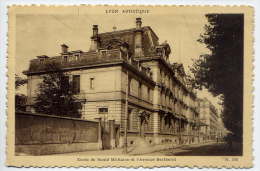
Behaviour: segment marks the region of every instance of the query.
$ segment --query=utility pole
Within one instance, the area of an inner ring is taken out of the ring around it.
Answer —
[[[129,95],[128,88],[129,85],[128,81],[129,83],[128,76],[128,69],[126,72],[126,90],[125,105],[125,120],[124,135],[124,153],[127,154],[127,135],[128,119],[128,93]]]
[[[181,144],[181,118],[179,118],[179,144]]]

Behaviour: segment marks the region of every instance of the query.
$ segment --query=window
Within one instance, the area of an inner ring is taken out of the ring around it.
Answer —
[[[75,57],[75,61],[78,61],[79,59],[79,54],[75,54],[74,57]]]
[[[161,83],[162,81],[162,70],[160,68],[160,74],[159,72],[160,76],[159,74],[160,80]]]
[[[151,98],[150,95],[150,88],[146,89],[149,90],[147,92],[148,96],[148,100],[149,102]]]
[[[163,84],[165,80],[164,79],[164,74],[162,70],[161,73],[161,81]]]
[[[72,86],[72,91],[75,95],[76,94],[80,93],[80,75],[73,75],[73,81],[72,79],[73,85],[72,84],[73,88]]]
[[[150,124],[151,126],[150,121],[151,121],[150,117],[147,117],[145,122],[144,123],[144,129],[145,131],[149,131],[150,129]]]
[[[131,88],[132,84],[131,86],[132,82],[132,80],[129,76],[128,83],[128,93],[131,94]]]
[[[161,90],[160,92],[160,101],[161,103],[159,104],[163,105],[163,96],[161,95],[163,95]]]
[[[44,63],[44,59],[42,58],[40,58],[40,63],[43,64]]]
[[[167,85],[167,73],[164,73],[164,83],[166,87]]]
[[[164,97],[164,104],[166,107],[167,103],[167,96],[165,92]]]
[[[139,91],[139,97],[141,100],[142,96],[142,88],[141,90],[142,86],[141,82],[139,82],[138,93]]]
[[[164,121],[164,117],[162,116],[160,116],[160,130],[164,130],[164,125],[165,127],[164,123],[165,125]]]
[[[68,56],[66,55],[67,56],[63,56],[64,62],[68,62]]]
[[[108,114],[108,108],[106,107],[101,107],[103,108],[99,108],[98,111],[99,114]]]
[[[94,77],[90,78],[90,89],[94,89],[94,78],[92,78]]]

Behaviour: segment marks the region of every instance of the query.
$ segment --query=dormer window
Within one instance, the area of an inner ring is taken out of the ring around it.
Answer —
[[[79,56],[81,55],[78,54],[76,54],[74,55],[75,61],[78,61],[79,60]]]
[[[42,58],[40,58],[40,63],[43,64],[44,63],[44,59]]]
[[[37,57],[42,65],[43,62],[44,63],[45,60],[49,58],[48,56],[44,55],[40,56],[37,56]]]
[[[68,62],[68,55],[64,55],[63,57],[63,61],[66,62]]]

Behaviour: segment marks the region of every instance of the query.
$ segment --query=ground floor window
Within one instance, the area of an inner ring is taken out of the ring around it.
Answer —
[[[108,112],[108,108],[106,107],[100,107],[102,108],[98,108],[98,113],[101,114],[107,114]]]

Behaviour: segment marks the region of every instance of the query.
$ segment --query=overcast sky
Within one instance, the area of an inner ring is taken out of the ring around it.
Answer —
[[[117,14],[119,15],[110,15],[103,13],[96,14],[92,12],[88,14],[86,11],[83,15],[79,12],[68,15],[69,14],[54,14],[50,15],[44,14],[39,15],[27,14],[17,14],[16,21],[16,73],[21,76],[22,71],[27,70],[29,65],[29,61],[37,56],[42,55],[52,56],[59,55],[60,51],[60,45],[64,43],[68,45],[70,50],[79,50],[88,51],[90,44],[90,38],[92,34],[92,24],[99,24],[99,32],[108,32],[113,30],[113,26],[117,26],[117,30],[132,28],[135,27],[135,17],[142,17],[143,26],[150,26],[152,28],[159,38],[160,44],[166,40],[170,44],[172,51],[170,58],[171,62],[179,62],[184,64],[185,70],[188,74],[189,70],[187,66],[191,66],[193,62],[192,59],[197,59],[201,54],[209,52],[204,45],[196,41],[204,30],[203,28],[207,21],[204,14],[182,13],[178,13],[170,15],[166,13],[155,13],[140,15],[133,14],[129,15]],[[205,96],[213,102],[213,104],[217,104],[217,98],[209,97],[209,93],[203,91],[198,93],[200,98]],[[26,93],[26,86],[20,88],[20,92]]]

